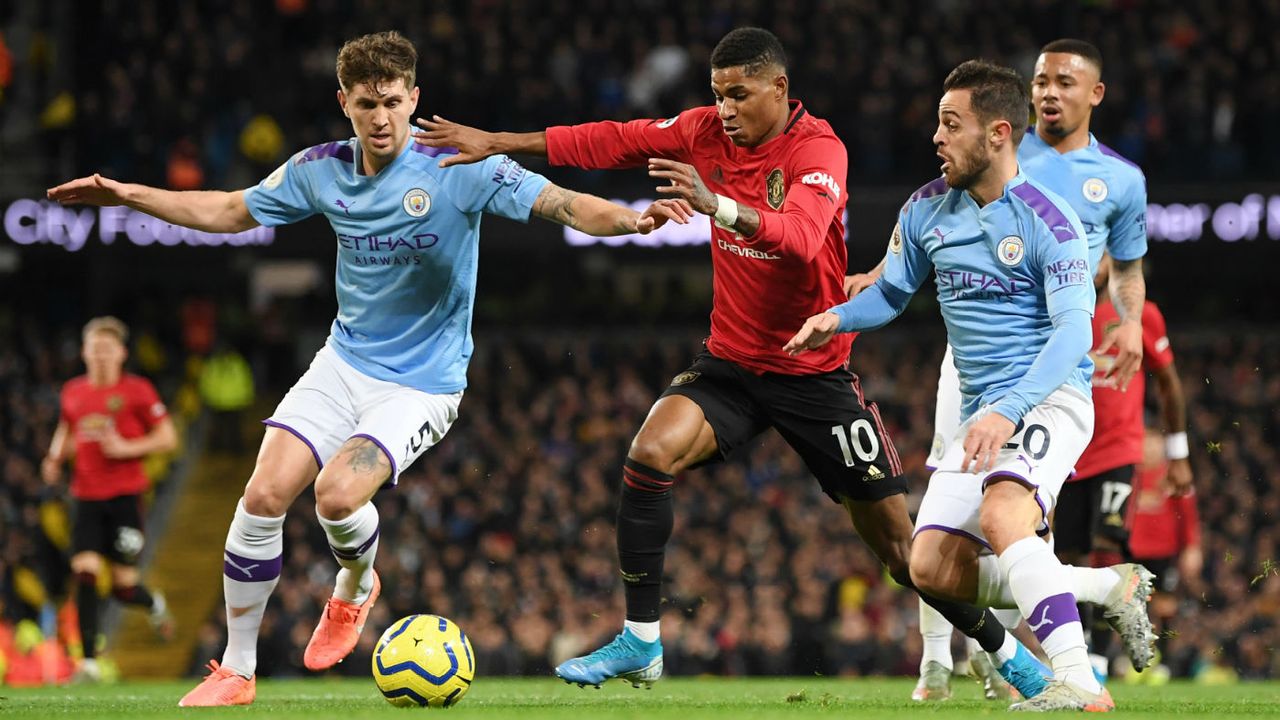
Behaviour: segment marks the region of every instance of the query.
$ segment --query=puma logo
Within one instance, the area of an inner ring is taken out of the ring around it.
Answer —
[[[224,559],[225,563],[236,569],[243,573],[245,577],[252,578],[252,569],[259,567],[262,563],[256,563],[249,565],[246,567],[242,567],[236,564],[229,556],[224,554]]]
[[[1049,605],[1045,605],[1039,622],[1035,624],[1028,622],[1028,627],[1034,632],[1038,634],[1041,628],[1047,625],[1052,625],[1056,623],[1048,618],[1048,614],[1050,609]]]

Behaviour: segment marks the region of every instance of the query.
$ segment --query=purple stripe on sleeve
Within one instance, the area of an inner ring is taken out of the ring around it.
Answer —
[[[359,433],[351,436],[352,439],[357,438],[364,438],[374,443],[384,454],[387,458],[391,466],[391,474],[390,481],[393,485],[398,478],[398,469],[395,457],[380,440],[370,435],[363,433]]]
[[[1026,203],[1047,226],[1054,237],[1060,242],[1064,242],[1077,238],[1076,233],[1067,217],[1046,195],[1033,185],[1028,182],[1023,182],[1012,189],[1012,193]]]
[[[936,524],[929,524],[917,528],[913,534],[913,538],[926,530],[938,530],[953,535],[965,538],[977,543],[990,550],[991,546],[983,539],[964,530]]]
[[[314,444],[300,432],[288,425],[269,418],[262,421],[264,425],[271,427],[275,427],[286,431],[295,436],[308,446],[316,462],[318,469],[322,469],[324,465]]]
[[[910,197],[908,202],[913,202],[940,195],[948,191],[948,187],[946,183],[945,177],[939,177],[915,191]]]
[[[224,575],[230,579],[243,582],[263,582],[273,580],[280,576],[282,564],[282,555],[271,559],[257,559],[240,556],[224,549]]]
[[[1098,149],[1102,154],[1116,159],[1132,167],[1141,171],[1141,167],[1105,144],[1098,142],[1097,145]]]
[[[1053,631],[1072,622],[1079,623],[1080,619],[1075,598],[1071,593],[1063,593],[1046,598],[1037,604],[1031,613],[1027,616],[1026,621],[1038,639],[1043,643]]]
[[[458,154],[459,150],[455,147],[434,147],[425,145],[415,142],[411,143],[411,150],[430,157],[437,157],[441,155],[451,155]]]
[[[334,141],[309,148],[295,161],[295,165],[301,165],[307,162],[332,157],[343,161],[350,162],[354,160],[354,151],[350,144],[340,141]]]
[[[342,548],[330,545],[331,551],[338,559],[355,560],[365,554],[379,537],[380,531],[380,526],[371,535],[366,541],[354,549]]]

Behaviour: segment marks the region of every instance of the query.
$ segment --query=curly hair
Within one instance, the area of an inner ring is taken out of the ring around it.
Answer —
[[[374,91],[378,93],[380,83],[403,79],[406,88],[412,88],[416,80],[417,53],[413,44],[395,30],[365,35],[346,42],[339,51],[336,64],[337,77],[342,89],[347,93],[360,84],[369,84]]]

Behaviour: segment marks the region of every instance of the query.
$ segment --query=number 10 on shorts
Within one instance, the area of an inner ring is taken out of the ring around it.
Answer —
[[[863,462],[870,463],[876,459],[880,450],[879,440],[870,422],[864,418],[859,418],[849,425],[848,430],[842,425],[836,425],[831,428],[831,432],[837,439],[847,467],[855,467],[855,457]]]

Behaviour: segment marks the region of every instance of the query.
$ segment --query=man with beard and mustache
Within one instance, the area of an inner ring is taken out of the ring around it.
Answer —
[[[923,593],[984,606],[1019,608],[1048,655],[1055,678],[1044,692],[1011,708],[1024,711],[1114,709],[1114,702],[1092,673],[1075,599],[1101,603],[1139,667],[1150,661],[1152,636],[1146,609],[1151,574],[1134,565],[1098,569],[1063,566],[1040,536],[1048,533],[1048,517],[1063,483],[1091,437],[1094,418],[1090,393],[1093,292],[1086,235],[1078,216],[1065,201],[1019,172],[1018,152],[1028,100],[1026,87],[1015,71],[981,61],[967,61],[946,77],[935,138],[943,176],[915,192],[903,207],[889,244],[881,278],[855,298],[810,318],[784,348],[792,354],[822,347],[837,334],[880,328],[901,313],[932,267],[936,272],[938,296],[959,375],[963,421],[938,464],[919,511],[911,557],[911,579]],[[1015,659],[1020,647],[1011,641],[990,658],[998,667]]]
[[[1100,78],[1104,61],[1096,47],[1079,39],[1059,39],[1044,45],[1036,63],[1030,92],[1037,122],[1017,149],[1021,171],[1064,198],[1081,218],[1088,237],[1090,270],[1096,273],[1104,250],[1113,257],[1113,271],[1105,285],[1119,321],[1108,323],[1096,353],[1108,361],[1094,382],[1107,394],[1121,398],[1142,362],[1145,288],[1141,264],[1147,248],[1145,222],[1147,199],[1144,174],[1138,167],[1095,139],[1090,130],[1092,111],[1102,100],[1106,89]],[[1138,456],[1118,458],[1106,450],[1110,428],[1121,422],[1110,409],[1111,403],[1096,403],[1095,408],[1095,436],[1104,440],[1091,443],[1078,464],[1079,475],[1068,479],[1055,514],[1055,548],[1062,562],[1073,563],[1085,560],[1096,568],[1120,563],[1126,543],[1125,527],[1105,520],[1126,517],[1132,472],[1125,472]],[[930,607],[920,604],[920,630],[924,639],[919,681],[911,697],[922,702],[950,697],[951,651],[951,624]],[[961,393],[950,346],[941,364],[935,414],[935,435],[927,466],[936,467],[961,421]],[[1091,622],[1088,607],[1081,609],[1086,625],[1091,625],[1092,659],[1098,677],[1105,678],[1110,627],[1106,621]],[[990,669],[980,648],[969,642],[971,666],[991,700],[1009,696],[1008,688]],[[1179,488],[1190,485],[1183,423],[1171,425],[1170,458],[1174,457]],[[870,273],[851,276],[845,284],[851,296],[878,278],[883,264]],[[1016,612],[995,611],[1002,622],[1012,629],[1021,620]]]

